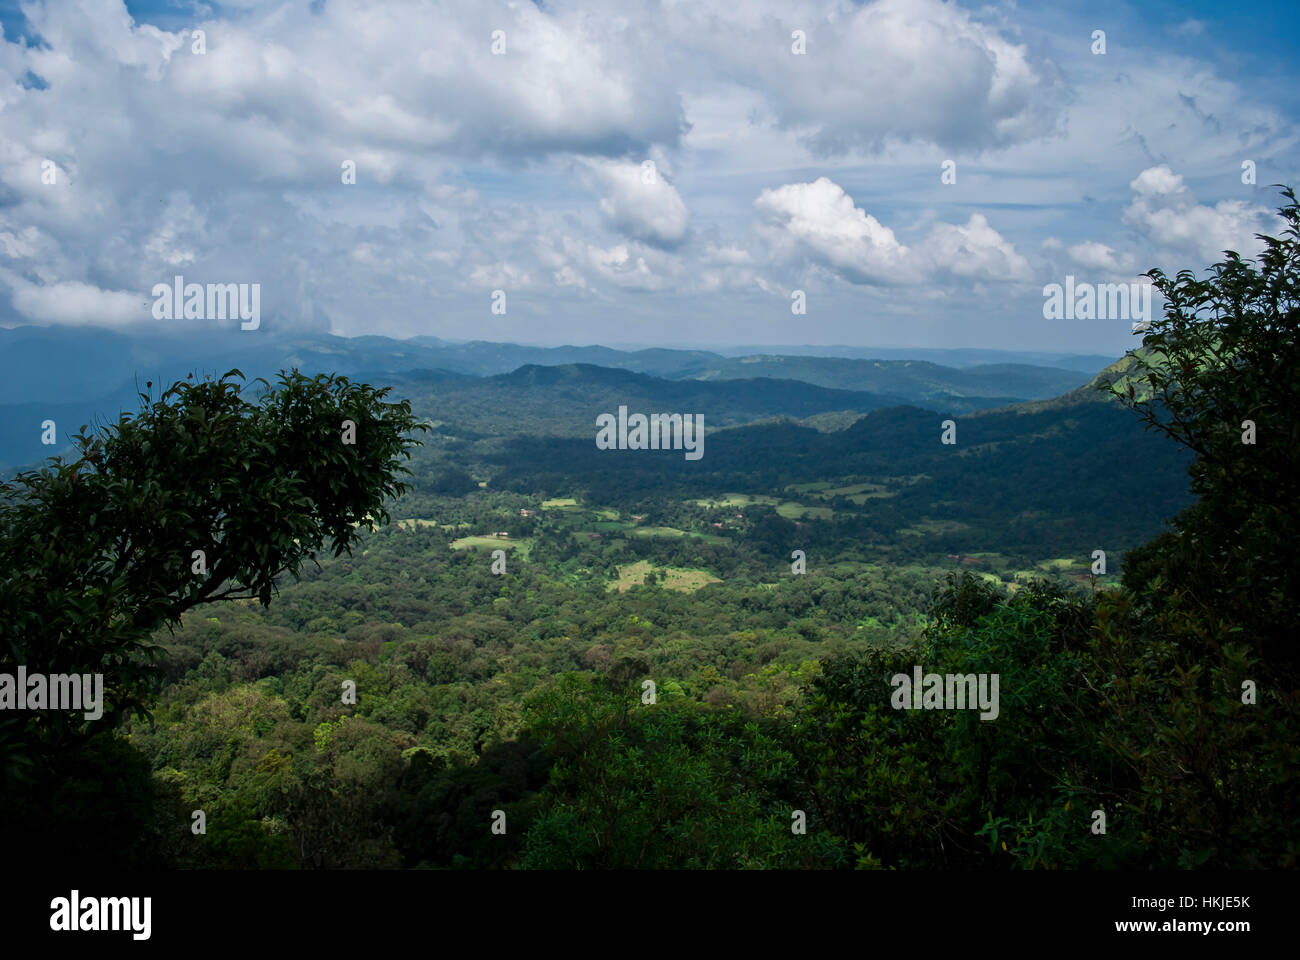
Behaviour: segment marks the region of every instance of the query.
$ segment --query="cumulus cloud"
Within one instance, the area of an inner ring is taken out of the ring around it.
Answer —
[[[629,237],[662,247],[675,247],[685,238],[689,220],[688,210],[674,186],[668,182],[652,159],[638,163],[589,158],[585,162],[593,186],[601,193],[600,208],[610,226]]]
[[[1133,196],[1123,215],[1123,220],[1148,238],[1160,249],[1177,254],[1194,254],[1207,264],[1221,259],[1223,250],[1233,249],[1245,257],[1256,255],[1263,247],[1254,235],[1268,232],[1276,220],[1267,209],[1241,200],[1223,200],[1213,206],[1197,203],[1191,191],[1167,164],[1162,164],[1143,171],[1129,183]]]
[[[811,183],[797,183],[763,191],[755,201],[755,208],[766,217],[774,245],[788,254],[799,253],[854,283],[878,286],[917,284],[944,273],[959,277],[993,280],[1027,279],[1029,264],[980,214],[973,214],[965,225],[937,223],[915,248],[899,242],[894,231],[860,208],[840,186],[824,176]]]
[[[670,7],[670,22],[676,35],[716,38],[712,51],[744,85],[759,91],[779,126],[799,130],[818,153],[834,154],[856,149],[875,150],[891,139],[923,141],[947,148],[976,149],[1001,146],[1053,133],[1064,99],[1064,87],[1053,64],[1032,58],[1025,45],[1013,42],[954,3],[937,0],[883,0],[859,5],[764,0],[741,4],[683,4]],[[804,33],[806,54],[793,53],[792,32]]]
[[[973,214],[965,225],[940,223],[933,228],[923,246],[935,271],[948,271],[956,276],[995,281],[1026,280],[1030,274],[1029,264],[1025,258],[1016,252],[1014,246],[993,229],[982,214]]]
[[[508,2],[446,4],[433,22],[427,5],[417,2],[254,3],[234,16],[196,21],[206,33],[206,53],[194,53],[189,34],[134,22],[121,2],[31,5],[24,11],[40,44],[0,42],[0,262],[30,286],[0,285],[15,312],[26,317],[36,288],[63,281],[145,291],[182,268],[196,280],[262,282],[271,326],[301,319],[294,302],[302,289],[314,289],[323,316],[346,314],[365,298],[391,300],[397,267],[408,298],[422,298],[429,267],[452,271],[435,283],[439,291],[480,285],[485,278],[519,282],[531,277],[528,264],[515,264],[503,248],[533,237],[511,237],[492,206],[460,203],[450,180],[469,164],[485,162],[508,168],[576,154],[598,157],[677,143],[683,127],[681,102],[649,33],[621,29],[614,17],[590,17],[574,5],[553,9]],[[612,217],[634,232],[669,244],[680,237],[672,206],[657,216],[612,193]],[[473,244],[464,269],[430,252],[461,247]],[[505,31],[505,54],[492,54],[494,29]],[[355,163],[356,185],[341,182],[344,162]],[[33,256],[32,223],[41,225],[39,258]],[[44,162],[55,165],[54,183],[41,182]]]
[[[823,264],[856,283],[884,285],[911,282],[914,278],[906,261],[908,249],[897,241],[893,231],[856,206],[843,189],[828,178],[822,177],[813,182],[792,184],[763,191],[754,202],[756,209],[790,241],[815,261]]]
[[[588,287],[587,277],[591,276],[622,290],[646,292],[665,289],[669,283],[669,275],[677,270],[675,258],[659,250],[633,242],[603,247],[565,235],[555,239],[545,237],[538,242],[538,258],[554,271],[553,278],[558,286]]]
[[[1067,252],[1074,262],[1083,266],[1113,273],[1131,271],[1135,261],[1131,254],[1117,252],[1107,245],[1096,242],[1088,241],[1069,247]]]
[[[513,290],[527,289],[533,285],[533,279],[527,271],[510,263],[498,262],[499,263],[477,265],[470,271],[469,282],[475,286],[492,289]]]
[[[111,325],[125,325],[148,320],[150,304],[138,294],[124,291],[105,290],[79,281],[66,281],[47,284],[35,284],[4,270],[0,270],[0,278],[10,286],[13,306],[18,313],[28,320],[42,323]]]
[[[28,42],[0,41],[0,323],[58,319],[131,323],[128,300],[181,272],[191,282],[260,282],[265,332],[298,324],[337,332],[509,337],[530,309],[576,324],[558,337],[604,337],[611,310],[642,308],[673,335],[697,336],[700,316],[758,317],[786,295],[792,263],[809,289],[832,274],[858,287],[840,291],[856,317],[861,296],[913,315],[948,316],[942,297],[1024,277],[1028,265],[1009,238],[1035,250],[1045,232],[1065,238],[1062,257],[1103,270],[1128,260],[1110,247],[1122,216],[1152,251],[1244,246],[1260,214],[1230,182],[1217,206],[1198,204],[1160,157],[1182,157],[1189,178],[1255,158],[1284,171],[1295,151],[1294,124],[1240,80],[1216,76],[1212,65],[1159,51],[1117,73],[1105,57],[1072,59],[1069,85],[1042,52],[1074,27],[1044,15],[1021,40],[1014,10],[926,0],[702,0],[629,4],[620,0],[452,0],[431,6],[424,0],[250,0],[195,8],[186,31],[161,29],[117,0],[24,4]],[[899,186],[858,204],[839,185],[869,177]],[[528,290],[510,303],[509,320],[490,318],[484,289]],[[935,163],[951,154],[962,165],[959,185],[940,187]],[[1127,210],[1112,194],[1142,168]],[[1086,208],[1089,224],[1075,220],[1079,196],[1110,197]],[[190,28],[206,30],[206,54],[193,52]],[[806,54],[792,52],[792,31],[804,31]],[[643,182],[641,160],[656,161],[655,181]],[[355,164],[356,184],[340,180],[347,161]],[[504,32],[504,52],[493,54],[493,30]],[[54,184],[41,181],[46,161],[57,171]]]

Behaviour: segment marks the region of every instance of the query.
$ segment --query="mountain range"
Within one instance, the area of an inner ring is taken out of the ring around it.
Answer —
[[[128,333],[88,327],[30,326],[0,330],[0,469],[30,464],[68,449],[70,439],[83,424],[116,420],[120,412],[138,410],[141,392],[156,396],[162,386],[184,378],[238,369],[248,377],[273,380],[278,370],[296,367],[308,374],[332,372],[372,382],[400,385],[398,392],[433,390],[444,404],[440,416],[471,413],[488,419],[533,416],[557,426],[594,403],[613,410],[619,403],[642,402],[648,408],[706,412],[711,424],[728,425],[769,417],[805,418],[830,415],[835,423],[851,423],[854,415],[885,407],[909,404],[953,415],[1055,397],[1079,387],[1109,362],[1108,358],[1033,354],[1028,359],[1053,361],[1057,366],[1031,362],[1012,352],[969,350],[915,350],[915,359],[900,359],[898,349],[792,347],[785,353],[723,352],[658,348],[624,350],[601,346],[544,347],[482,341],[455,343],[428,336],[404,340],[375,336],[344,338],[321,334],[279,336],[227,331],[163,334]],[[56,423],[56,444],[41,444],[42,424],[49,419]],[[921,358],[942,355],[952,366]],[[803,351],[820,350],[841,355],[815,356]]]

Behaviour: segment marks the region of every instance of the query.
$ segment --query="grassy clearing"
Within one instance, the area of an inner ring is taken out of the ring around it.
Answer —
[[[583,540],[589,539],[594,533],[603,536],[619,534],[641,538],[654,538],[658,537],[678,539],[684,537],[693,537],[711,543],[720,544],[729,542],[727,538],[713,534],[684,530],[677,528],[662,526],[639,526],[630,521],[612,520],[594,522],[589,527],[573,532],[570,536]]]
[[[640,537],[669,537],[673,538],[688,537],[694,537],[712,543],[724,543],[728,542],[727,538],[714,534],[692,531],[687,531],[670,527],[634,527],[631,531],[633,535]]]
[[[411,532],[421,528],[429,528],[436,529],[446,532],[452,532],[474,526],[468,522],[463,522],[452,524],[441,524],[432,519],[414,518],[407,518],[402,520],[395,521],[393,525],[407,532]]]
[[[542,509],[571,508],[579,506],[575,498],[551,498],[553,499],[544,500],[541,505]]]
[[[857,502],[865,501],[866,499],[891,497],[895,495],[886,488],[883,484],[871,482],[864,482],[845,486],[829,488],[821,491],[819,495],[825,498],[837,496],[844,496],[852,498]]]
[[[686,531],[676,528],[661,526],[650,526],[648,527],[631,527],[631,532],[635,535],[641,537],[663,537],[680,538],[688,535]]]
[[[913,536],[923,536],[937,534],[944,534],[959,533],[969,529],[969,524],[947,520],[926,519],[916,522],[911,526],[897,531],[901,534]]]
[[[850,495],[846,498],[859,507],[874,499],[887,499],[896,495],[892,492],[886,491],[878,493],[866,493]]]
[[[1076,565],[1076,561],[1069,558],[1060,558],[1038,562],[1037,567],[1042,570],[1062,572],[1068,572]]]
[[[457,550],[474,548],[487,550],[500,549],[517,549],[520,553],[527,554],[531,548],[532,542],[529,538],[512,539],[487,536],[469,536],[453,540],[449,547]]]
[[[773,506],[779,515],[787,519],[800,519],[805,518],[828,519],[834,516],[834,511],[829,507],[809,506],[793,501],[783,501],[773,496],[732,493],[726,493],[718,498],[693,501],[696,505],[709,509],[732,508],[743,508],[754,505]],[[820,485],[816,484],[801,484],[786,488],[793,490]],[[825,481],[820,484],[829,485]]]
[[[819,493],[829,489],[834,485],[829,481],[819,481],[807,483],[788,485],[785,490],[796,493]]]
[[[780,503],[776,510],[779,515],[787,519],[802,519],[806,518],[823,519],[831,519],[834,515],[834,510],[827,507],[806,506],[792,501]]]
[[[419,518],[408,518],[396,522],[396,526],[404,530],[412,531],[421,527],[427,527],[438,528],[439,526],[436,520]]]
[[[656,576],[661,587],[688,593],[696,591],[710,583],[721,582],[719,578],[715,577],[707,571],[683,568],[657,567],[648,561],[642,560],[630,565],[618,567],[619,576],[615,581],[611,581],[607,589],[611,591],[625,592],[633,586],[644,584],[647,575],[653,572]]]
[[[759,504],[775,506],[780,502],[777,498],[765,495],[751,495],[735,493],[724,493],[721,498],[702,500],[696,500],[695,503],[699,506],[707,508],[730,507],[743,507],[755,504]]]

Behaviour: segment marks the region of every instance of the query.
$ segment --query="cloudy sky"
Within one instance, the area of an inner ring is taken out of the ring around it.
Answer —
[[[0,0],[0,326],[56,322],[147,330],[156,282],[261,283],[262,334],[290,329],[556,344],[833,344],[1120,352],[1134,344],[1127,320],[1044,320],[1044,284],[1130,281],[1149,268],[1204,268],[1228,248],[1254,253],[1256,232],[1274,232],[1278,182],[1300,186],[1296,13],[1291,3],[1236,5],[1071,3],[963,5],[935,0],[693,0],[649,2],[322,0],[228,3]],[[791,314],[792,291],[804,291],[806,315]],[[505,291],[505,314],[491,312],[494,290]]]

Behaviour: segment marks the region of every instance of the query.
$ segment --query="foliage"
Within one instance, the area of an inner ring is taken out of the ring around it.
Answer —
[[[103,673],[106,724],[151,704],[158,675],[153,663],[161,648],[150,639],[159,628],[179,626],[183,612],[202,604],[243,596],[268,604],[282,575],[299,575],[305,561],[327,547],[337,556],[350,551],[365,528],[387,521],[384,501],[407,490],[397,478],[414,424],[408,402],[384,402],[387,390],[351,383],[343,377],[282,373],[278,387],[252,402],[244,397],[234,370],[218,380],[176,383],[134,415],[123,414],[117,424],[78,434],[76,461],[56,460],[0,488],[0,670],[12,673],[18,664],[43,673]],[[46,711],[31,719],[0,719],[3,777],[12,782],[31,766],[24,747],[55,751],[87,733],[80,715]],[[344,420],[355,424],[355,444],[342,442]]]
[[[812,823],[806,836],[792,833],[792,815],[799,806],[793,757],[758,723],[683,702],[645,705],[629,685],[568,676],[529,703],[525,723],[555,762],[545,811],[530,832],[522,867],[543,869],[732,868],[783,868],[833,865],[842,855],[834,838]]]
[[[42,756],[21,792],[5,793],[6,818],[61,851],[85,824],[104,864],[217,868],[566,868],[1161,869],[1294,867],[1298,747],[1295,685],[1294,456],[1296,201],[1288,191],[1287,232],[1253,265],[1231,255],[1204,280],[1151,274],[1170,304],[1123,372],[1121,404],[1079,400],[961,419],[963,455],[937,449],[934,414],[909,407],[876,411],[833,435],[775,422],[710,434],[710,458],[684,471],[680,456],[600,457],[587,439],[530,436],[496,409],[458,424],[440,415],[435,436],[412,460],[409,486],[394,479],[417,413],[438,413],[439,397],[392,404],[340,378],[285,378],[277,396],[248,405],[228,380],[176,387],[142,414],[83,442],[83,455],[0,490],[0,636],[14,662],[107,665],[117,715],[148,704],[161,681],[155,709],[80,743],[80,723],[0,727],[12,778],[23,755]],[[895,710],[891,677],[923,673],[999,676],[998,718],[982,720],[977,709]],[[665,572],[619,592],[608,588],[625,570],[703,571],[698,591],[674,592]],[[512,543],[507,575],[494,576],[486,550],[503,532]],[[1161,533],[1163,518],[1187,502],[1176,474],[1189,461],[1195,502]],[[1112,573],[1090,578],[1086,556],[1102,544]],[[333,443],[343,418],[357,422],[357,448]],[[190,575],[193,549],[208,551],[208,579]],[[521,421],[532,426],[558,414],[540,403]],[[1241,444],[1241,419],[1256,420],[1259,443]],[[207,835],[189,833],[192,810],[208,813]],[[807,573],[791,573],[794,549],[806,551]],[[268,606],[282,573],[299,579]],[[1126,406],[1159,435],[1142,439]],[[641,699],[644,679],[656,682],[655,703]],[[355,684],[356,703],[340,700],[343,681]],[[303,561],[333,547],[314,570]]]
[[[1142,564],[1142,577],[1128,580],[1132,590],[1151,589],[1160,602],[1183,604],[1190,595],[1215,612],[1222,626],[1269,660],[1295,668],[1300,572],[1293,558],[1300,491],[1300,422],[1295,415],[1300,393],[1300,207],[1292,190],[1285,188],[1286,203],[1280,208],[1281,237],[1259,236],[1265,246],[1257,261],[1244,260],[1232,250],[1201,279],[1187,269],[1170,278],[1157,269],[1148,274],[1167,301],[1164,316],[1154,320],[1129,374],[1148,383],[1149,390],[1135,390],[1132,382],[1112,392],[1148,426],[1191,450],[1196,455],[1189,472],[1197,502],[1173,520],[1178,535],[1153,546],[1160,560]],[[1223,641],[1214,628],[1205,640],[1216,650]],[[1243,442],[1248,420],[1255,425],[1254,443]]]

